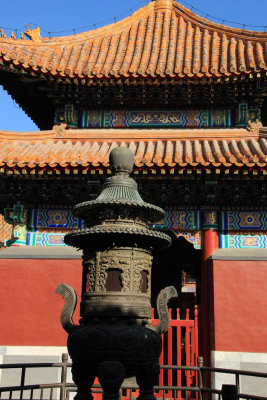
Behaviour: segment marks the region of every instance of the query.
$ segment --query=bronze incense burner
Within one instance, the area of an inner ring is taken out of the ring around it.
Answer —
[[[167,234],[149,229],[149,225],[164,218],[164,212],[161,208],[144,202],[139,195],[136,182],[129,176],[134,162],[133,153],[126,146],[113,149],[110,155],[110,163],[113,176],[108,178],[96,200],[84,202],[74,207],[74,214],[85,220],[86,228],[65,235],[65,243],[83,250],[83,263],[82,296],[80,308],[80,325],[74,325],[72,317],[76,304],[76,293],[69,285],[61,284],[56,291],[64,297],[65,303],[61,316],[62,326],[69,333],[67,345],[73,363],[72,372],[74,381],[78,388],[76,400],[92,400],[91,388],[97,376],[104,391],[104,399],[119,399],[119,390],[125,377],[135,376],[140,389],[140,400],[154,400],[154,386],[157,382],[159,371],[159,358],[161,351],[161,335],[168,327],[169,319],[167,303],[170,298],[177,296],[177,291],[171,286],[160,292],[157,303],[160,322],[155,328],[149,324],[151,313],[151,271],[153,250],[170,246],[171,240]]]

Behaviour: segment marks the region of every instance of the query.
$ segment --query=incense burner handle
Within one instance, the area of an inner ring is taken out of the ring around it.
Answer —
[[[74,312],[76,307],[77,301],[77,295],[75,291],[72,287],[68,285],[63,283],[58,286],[56,290],[56,293],[61,295],[65,301],[65,303],[60,317],[61,323],[65,331],[68,333],[76,326],[73,321],[72,318]]]
[[[159,317],[159,322],[157,326],[153,326],[149,327],[156,332],[161,335],[163,333],[168,329],[169,325],[169,320],[170,320],[168,308],[168,301],[173,298],[178,297],[178,294],[174,286],[169,286],[161,290],[157,298],[157,309]]]

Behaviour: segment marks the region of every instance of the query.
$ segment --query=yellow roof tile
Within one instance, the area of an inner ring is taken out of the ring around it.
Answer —
[[[108,155],[113,148],[119,146],[129,146],[135,154],[135,166],[140,167],[201,167],[229,167],[233,166],[240,167],[265,167],[267,163],[267,133],[263,127],[261,133],[250,132],[246,129],[197,129],[188,131],[180,130],[130,130],[118,131],[114,129],[84,130],[66,130],[64,134],[60,139],[56,138],[55,131],[43,131],[42,136],[37,132],[27,132],[21,133],[0,131],[0,167],[5,166],[9,168],[26,166],[32,168],[78,166],[82,168],[89,166],[96,167],[108,167]]]
[[[0,69],[2,63],[6,66],[12,64],[16,68],[65,77],[94,79],[109,78],[147,77],[152,78],[167,77],[197,77],[226,76],[257,72],[267,70],[267,33],[236,29],[217,24],[200,17],[172,0],[157,0],[151,2],[130,16],[116,23],[84,33],[58,38],[41,38],[38,31],[28,28],[27,35],[32,39],[28,40],[0,37]]]

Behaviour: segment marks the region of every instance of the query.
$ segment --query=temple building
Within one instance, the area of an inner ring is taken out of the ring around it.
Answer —
[[[267,258],[267,33],[237,29],[214,23],[197,15],[173,0],[154,0],[121,21],[87,32],[64,37],[42,38],[39,28],[28,28],[19,38],[0,31],[0,84],[41,129],[35,132],[18,132],[0,131],[0,254],[2,316],[6,322],[1,335],[0,354],[17,357],[28,354],[56,354],[55,346],[61,351],[66,339],[59,326],[59,318],[62,302],[53,292],[60,282],[67,281],[79,292],[81,263],[79,254],[73,252],[64,245],[64,234],[81,227],[84,222],[72,215],[73,204],[96,197],[103,182],[110,174],[108,155],[115,146],[128,146],[135,154],[134,177],[144,200],[164,208],[167,217],[151,228],[172,232],[173,246],[155,258],[152,279],[152,301],[161,288],[169,284],[174,285],[179,292],[178,306],[184,316],[188,307],[192,316],[195,304],[199,306],[200,330],[198,354],[203,355],[205,365],[246,369],[258,368],[267,363],[267,310],[266,306]]]

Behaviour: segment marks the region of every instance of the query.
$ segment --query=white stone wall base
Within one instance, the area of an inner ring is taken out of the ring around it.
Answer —
[[[260,372],[267,373],[267,353],[232,352],[215,351],[211,351],[211,366],[217,368],[222,368]],[[267,396],[267,378],[261,378],[245,376],[240,376],[240,391],[244,394],[248,394],[262,396]],[[222,384],[235,384],[235,376],[231,374],[213,373],[211,377],[212,388],[221,389]]]
[[[0,364],[34,363],[57,363],[62,361],[62,354],[67,352],[67,348],[63,346],[0,346]],[[60,382],[61,376],[61,368],[51,367],[47,368],[33,368],[26,370],[26,379],[25,384],[50,383],[56,383]],[[21,369],[0,369],[0,386],[13,386],[20,385]],[[70,369],[69,367],[67,378],[68,382],[72,382]],[[44,392],[44,399],[49,399],[49,393]],[[58,391],[56,389],[54,394],[58,399]]]
[[[65,346],[0,346],[0,356],[8,355],[17,356],[60,356],[60,360],[61,358],[62,353],[67,353],[67,347]]]

